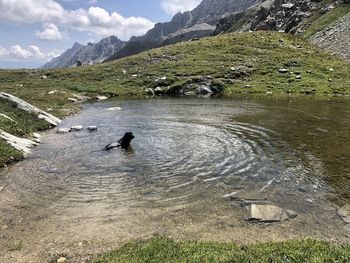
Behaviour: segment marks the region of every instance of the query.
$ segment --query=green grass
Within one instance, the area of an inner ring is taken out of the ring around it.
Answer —
[[[137,98],[146,96],[144,89],[160,86],[172,87],[194,82],[200,77],[205,77],[209,76],[225,87],[224,94],[229,95],[233,93],[261,93],[272,92],[276,94],[283,93],[312,93],[317,95],[339,93],[350,94],[350,64],[308,43],[302,39],[291,35],[274,32],[255,32],[251,33],[235,33],[206,38],[198,41],[178,43],[178,44],[148,51],[137,55],[118,60],[113,62],[76,68],[44,70],[0,70],[0,90],[15,95],[44,110],[50,109],[50,113],[61,117],[77,110],[80,106],[67,100],[75,94],[92,96],[99,95],[107,95],[113,97],[133,97]],[[45,128],[43,123],[30,116],[24,115],[0,101],[0,112],[5,113],[19,122],[18,126],[0,119],[0,126],[17,135],[27,135],[34,131]],[[12,159],[14,154],[1,142],[0,156],[0,166],[7,157]],[[277,72],[281,68],[288,68],[290,72],[285,74]],[[166,81],[155,81],[164,76],[168,77]],[[58,90],[53,96],[48,93],[53,90]],[[301,75],[301,79],[296,79],[296,75]],[[43,75],[47,75],[47,79],[42,79]],[[234,67],[235,71],[230,69]]]
[[[295,262],[301,262],[316,263],[325,262],[329,263],[334,262],[350,262],[350,245],[334,245],[326,242],[310,240],[294,241],[290,241],[278,243],[252,244],[253,245],[239,246],[232,243],[196,242],[178,242],[164,238],[156,238],[145,242],[133,243],[125,246],[118,250],[107,253],[102,255],[90,263],[108,263],[119,262],[138,263],[145,262],[150,263],[179,262],[204,263],[229,262],[246,263],[251,262],[257,263],[286,262],[290,263]]]
[[[328,26],[331,25],[339,19],[350,12],[350,5],[339,5],[334,8],[334,9],[327,13],[323,15],[320,10],[317,12],[303,23],[305,27],[308,27],[306,31],[303,33],[303,37],[307,39],[311,38],[313,36],[324,29]]]

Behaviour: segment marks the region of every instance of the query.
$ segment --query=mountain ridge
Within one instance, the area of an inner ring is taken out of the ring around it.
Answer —
[[[79,65],[100,63],[120,49],[125,45],[125,42],[121,40],[114,36],[112,36],[103,39],[96,43],[89,43],[86,45],[82,45],[77,42],[71,48],[67,50],[59,56],[53,59],[41,67],[45,69],[54,68],[73,67]]]

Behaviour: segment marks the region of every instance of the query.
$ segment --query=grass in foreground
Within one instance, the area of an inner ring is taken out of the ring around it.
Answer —
[[[178,242],[164,238],[156,238],[148,241],[126,245],[120,249],[103,255],[90,263],[99,263],[126,262],[130,263],[145,262],[149,263],[178,262],[196,262],[201,263],[208,262],[237,262],[241,263],[248,262],[260,263],[283,262],[306,262],[310,263],[323,262],[350,262],[350,245],[333,245],[326,242],[310,240],[294,241],[290,241],[278,243],[270,243],[241,246],[234,244],[228,244],[209,242]]]

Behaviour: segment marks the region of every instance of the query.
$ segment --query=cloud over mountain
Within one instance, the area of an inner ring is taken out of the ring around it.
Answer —
[[[59,52],[50,52],[46,53],[40,50],[40,48],[36,46],[32,45],[31,44],[28,48],[24,48],[19,45],[14,45],[7,49],[0,46],[0,59],[7,61],[15,61],[30,60],[47,61],[59,55],[61,53]]]
[[[176,13],[181,12],[188,11],[193,9],[202,1],[200,0],[162,0],[161,3],[163,10],[167,13],[171,15],[175,15]]]
[[[104,9],[99,7],[91,7],[87,9],[65,10],[58,2],[51,0],[0,0],[0,21],[19,24],[38,23],[43,23],[44,27],[44,31],[36,34],[38,37],[48,39],[59,38],[57,25],[71,29],[93,33],[97,36],[102,37],[111,35],[115,35],[122,39],[126,40],[134,35],[141,35],[154,26],[153,22],[147,19],[140,17],[125,17],[115,12],[110,13]],[[56,26],[55,29],[52,25]]]

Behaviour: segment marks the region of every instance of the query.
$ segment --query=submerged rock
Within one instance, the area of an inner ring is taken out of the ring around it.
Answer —
[[[350,224],[350,205],[346,205],[348,206],[344,206],[339,209],[338,209],[337,213],[340,218],[347,224]]]
[[[249,221],[266,222],[282,222],[296,217],[297,213],[291,210],[286,210],[277,206],[269,204],[250,204],[243,206],[244,218],[244,219]]]
[[[59,128],[58,130],[57,128],[57,133],[60,134],[65,134],[70,132],[72,130],[69,128]]]
[[[108,111],[120,111],[123,109],[120,107],[114,107],[106,109]]]

